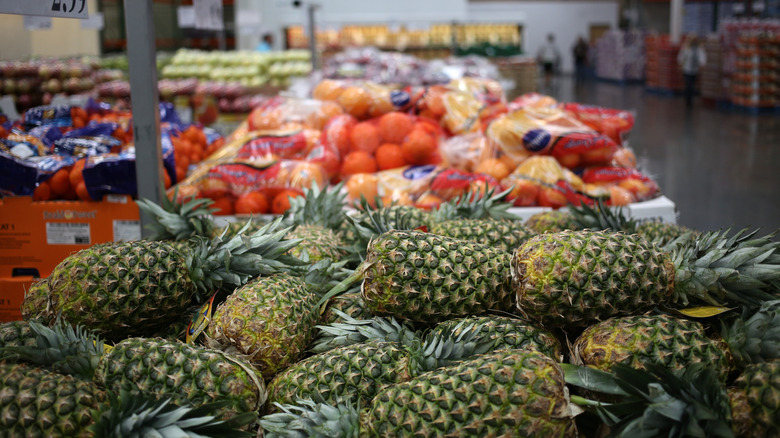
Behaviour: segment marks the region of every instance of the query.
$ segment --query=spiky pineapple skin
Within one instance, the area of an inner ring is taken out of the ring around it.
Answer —
[[[186,257],[167,242],[133,241],[95,245],[70,255],[58,265],[47,279],[48,293],[45,307],[36,309],[34,313],[27,312],[27,319],[40,318],[51,321],[59,315],[68,323],[84,325],[110,339],[154,333],[169,324],[169,314],[181,312],[192,302],[196,292],[196,286],[191,280],[186,264]]]
[[[309,261],[313,263],[328,258],[332,260],[339,260],[347,254],[342,248],[346,245],[333,230],[317,225],[300,225],[288,233],[287,239],[304,239],[301,243],[290,250],[291,255],[302,259],[305,252]]]
[[[780,437],[780,361],[774,361],[748,365],[734,383],[733,387],[728,390],[733,419],[732,428],[737,437]]]
[[[516,349],[532,349],[540,352],[555,360],[563,360],[561,345],[552,333],[536,326],[529,322],[514,318],[490,315],[452,319],[438,324],[430,331],[428,336],[440,336],[450,333],[454,336],[458,336],[471,326],[479,326],[480,330],[475,342],[484,339],[496,340],[491,351],[503,348]]]
[[[389,206],[383,207],[394,224],[398,220],[413,228],[425,227],[432,227],[432,221],[430,213],[417,207],[405,205],[391,205]]]
[[[108,349],[100,359],[93,380],[113,392],[118,393],[122,390],[137,394],[143,394],[171,398],[174,403],[198,406],[209,402],[222,401],[228,403],[220,412],[228,418],[240,413],[257,411],[266,400],[265,387],[258,371],[247,362],[222,352],[184,343],[156,338],[129,338]]]
[[[706,363],[716,368],[723,382],[735,365],[728,346],[720,337],[713,338],[707,335],[705,327],[698,322],[681,319],[666,315],[653,315],[612,318],[589,327],[583,331],[574,343],[574,354],[584,365],[606,371],[610,370],[614,364],[621,363],[639,369],[645,369],[645,364],[657,364],[673,369],[683,369],[694,363]]]
[[[37,336],[32,330],[26,321],[11,321],[0,324],[0,347],[10,347],[37,346]]]
[[[270,380],[276,373],[295,362],[306,349],[313,336],[319,317],[316,307],[318,299],[308,288],[302,280],[287,274],[276,274],[265,277],[260,277],[235,290],[223,303],[218,306],[206,331],[207,337],[217,344],[207,344],[244,356],[260,370],[266,380]]]
[[[375,397],[367,414],[361,418],[368,436],[451,437],[471,436],[512,437],[520,436],[557,437],[577,436],[576,426],[569,416],[563,373],[553,360],[538,352],[514,350],[503,350],[483,355],[455,366],[443,368],[423,374],[409,381],[388,387]]]
[[[663,245],[686,233],[691,233],[694,238],[700,234],[699,232],[681,225],[658,221],[649,221],[638,224],[636,227],[636,233],[649,241],[656,243],[658,245]]]
[[[352,404],[359,403],[362,407],[375,396],[378,391],[392,384],[411,379],[409,354],[397,344],[388,342],[369,342],[336,348],[307,358],[279,373],[269,384],[269,405],[274,402],[285,403],[294,403],[297,398],[309,398],[318,402],[326,402],[331,404],[346,403]]]
[[[320,324],[327,325],[345,322],[334,310],[340,311],[355,319],[368,319],[375,316],[367,309],[360,292],[349,292],[332,297],[329,301],[327,306],[324,311],[320,320]]]
[[[675,269],[670,255],[638,236],[620,233],[584,230],[542,234],[531,238],[516,251],[512,258],[512,280],[517,296],[517,306],[519,313],[548,327],[577,327],[589,325],[609,317],[639,313],[650,309],[671,296],[674,284]]]
[[[93,411],[107,400],[106,393],[93,383],[44,369],[21,364],[6,364],[0,364],[0,435],[4,437],[89,437],[93,436],[89,428],[94,422]]]
[[[373,314],[383,316],[388,315],[412,321],[433,323],[456,317],[483,313],[491,309],[509,311],[513,305],[510,278],[510,255],[476,243],[414,231],[391,231],[378,236],[369,246],[361,291],[367,307]]]
[[[518,223],[488,219],[455,219],[432,224],[429,233],[480,243],[505,252],[510,253],[520,246],[523,242],[535,234],[523,225]]]
[[[573,215],[564,210],[553,210],[534,214],[525,221],[524,226],[539,234],[560,232],[567,230],[577,230],[579,227]]]
[[[48,303],[49,291],[48,280],[44,278],[35,281],[25,293],[21,309],[22,318],[26,321],[33,319],[37,319],[42,323],[49,323],[54,319],[44,312]]]

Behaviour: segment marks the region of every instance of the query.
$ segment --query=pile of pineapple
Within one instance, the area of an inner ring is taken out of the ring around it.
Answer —
[[[754,232],[701,232],[658,222],[637,223],[601,205],[539,214],[524,222],[507,211],[506,193],[468,193],[430,212],[399,206],[367,205],[347,215],[343,191],[338,186],[327,189],[314,188],[292,202],[288,215],[265,224],[255,220],[223,227],[213,225],[208,200],[138,202],[153,224],[150,240],[103,244],[72,254],[29,290],[22,309],[24,321],[0,324],[0,436],[267,436],[531,436],[780,436],[780,243]]]

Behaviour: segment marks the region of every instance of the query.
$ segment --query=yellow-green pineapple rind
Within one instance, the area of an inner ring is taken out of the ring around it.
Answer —
[[[0,430],[0,435],[10,437],[89,437],[93,436],[89,428],[94,422],[93,411],[99,408],[107,399],[105,392],[93,383],[44,369],[21,364],[6,364],[0,364]]]
[[[364,268],[364,279],[361,290],[366,305],[373,314],[384,316],[389,315],[401,319],[432,323],[443,321],[454,317],[480,314],[492,309],[511,311],[513,303],[510,278],[510,255],[476,243],[414,231],[394,231],[381,234],[370,244]]]
[[[515,222],[487,219],[455,219],[436,223],[431,226],[430,233],[479,243],[509,253],[515,250],[526,240],[536,233],[519,223]]]
[[[733,420],[732,427],[737,437],[775,437],[780,436],[780,361],[774,361],[748,365],[732,387],[728,390]]]
[[[269,276],[257,278],[233,292],[223,303],[218,306],[206,331],[207,337],[211,340],[208,345],[244,356],[259,369],[266,380],[270,380],[278,372],[295,362],[307,348],[319,319],[319,314],[316,309],[318,299],[300,279],[288,274],[277,274]]]
[[[481,327],[474,341],[485,339],[491,339],[495,341],[492,350],[503,349],[532,349],[540,352],[555,360],[563,360],[561,344],[554,335],[548,331],[535,326],[531,323],[520,319],[493,315],[487,315],[452,319],[438,324],[429,332],[428,337],[449,334],[454,337],[459,336],[470,327]]]
[[[337,261],[346,256],[346,252],[342,248],[346,246],[345,244],[334,231],[319,225],[300,225],[287,234],[287,239],[302,239],[301,243],[290,250],[290,254],[301,259],[306,252],[309,261],[313,263],[328,258],[332,260]]]
[[[70,255],[58,265],[47,279],[48,293],[44,306],[38,308],[36,312],[27,311],[27,319],[40,318],[51,321],[58,316],[69,323],[83,325],[110,339],[123,338],[129,334],[140,335],[154,333],[168,325],[170,312],[180,312],[190,304],[195,296],[196,286],[191,280],[186,265],[186,256],[182,255],[166,242],[135,241],[99,244]],[[37,294],[32,297],[37,304],[43,299]]]
[[[335,323],[341,323],[346,322],[334,310],[340,311],[355,319],[368,319],[374,316],[367,308],[359,292],[347,292],[330,298],[320,320],[320,324],[325,325],[329,325]]]
[[[389,385],[409,380],[410,376],[409,354],[398,344],[386,342],[371,342],[336,348],[307,358],[291,366],[276,376],[269,384],[269,406],[273,403],[293,404],[300,398],[333,404],[346,403],[353,405],[359,403],[363,406],[374,397],[377,392]]]
[[[576,427],[569,413],[569,407],[563,374],[556,362],[541,353],[522,350],[503,350],[483,355],[455,366],[443,368],[423,374],[407,382],[391,386],[376,395],[367,414],[361,418],[368,436],[435,436],[439,437],[488,436],[568,437],[577,435]]]
[[[666,315],[614,317],[587,328],[575,341],[573,350],[576,357],[585,365],[608,372],[615,364],[620,363],[639,369],[645,369],[645,364],[656,364],[677,370],[683,369],[694,363],[704,363],[714,366],[723,382],[735,365],[728,346],[721,338],[709,338],[703,325],[697,322],[681,319]]]
[[[519,313],[539,322],[546,327],[570,327],[585,326],[614,316],[634,314],[648,310],[670,297],[674,286],[675,270],[670,255],[638,236],[620,233],[584,230],[542,234],[531,238],[516,251],[512,258],[512,280],[517,296],[517,308]]]
[[[94,381],[117,394],[122,390],[137,394],[153,395],[159,397],[170,397],[173,403],[197,406],[216,401],[226,402],[226,406],[219,411],[227,418],[246,412],[256,412],[264,403],[266,398],[265,387],[259,373],[247,362],[222,352],[180,342],[154,338],[129,338],[118,343],[101,357],[95,372]]]

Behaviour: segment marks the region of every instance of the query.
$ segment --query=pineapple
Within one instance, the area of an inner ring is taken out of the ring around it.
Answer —
[[[300,406],[281,405],[282,412],[266,416],[260,422],[267,438],[282,436],[328,436],[334,438],[352,436],[436,436],[446,437],[467,436],[577,436],[577,430],[571,414],[563,373],[554,361],[538,352],[521,350],[499,350],[461,363],[422,374],[408,381],[386,387],[369,402],[367,411],[361,412],[353,406],[320,404],[303,400]]]
[[[414,231],[389,231],[375,238],[368,247],[367,258],[358,270],[338,287],[333,289],[323,298],[323,302],[332,296],[341,292],[355,280],[363,278],[361,293],[368,309],[375,315],[389,315],[408,320],[429,323],[434,323],[455,317],[483,313],[491,309],[509,311],[513,306],[509,272],[511,256],[480,244]]]
[[[337,403],[344,402],[365,404],[380,390],[389,385],[411,379],[414,370],[412,358],[403,346],[393,342],[372,341],[339,347],[304,359],[279,373],[268,385],[268,403],[292,403],[301,398],[311,398],[318,402]]]
[[[0,384],[2,396],[0,400],[0,435],[11,437],[20,436],[59,437],[90,437],[94,435],[89,428],[94,422],[93,410],[99,409],[107,400],[105,392],[94,383],[45,369],[22,364],[0,363]]]
[[[534,214],[525,221],[524,225],[537,234],[561,232],[567,230],[576,230],[581,229],[579,225],[572,214],[567,211],[561,210],[553,210]]]
[[[78,326],[74,327],[57,321],[52,328],[31,321],[30,327],[36,335],[37,346],[8,346],[0,348],[0,356],[7,354],[17,355],[20,361],[46,366],[54,370],[88,380],[114,394],[127,390],[132,396],[170,398],[174,403],[199,406],[215,402],[221,402],[220,414],[230,418],[248,412],[255,412],[264,404],[266,395],[264,383],[258,371],[247,362],[222,352],[179,342],[152,338],[131,338],[123,340],[112,347],[106,347],[101,339]]]
[[[674,224],[663,222],[659,220],[644,221],[636,225],[635,229],[631,231],[658,245],[663,246],[682,236],[688,235],[695,240],[701,233],[697,231],[681,225]]]
[[[728,389],[729,403],[731,408],[732,428],[737,437],[775,437],[780,436],[780,361],[775,360],[770,362],[749,365],[735,381],[733,387]]]
[[[336,261],[346,256],[345,244],[342,238],[336,230],[346,221],[346,214],[344,210],[346,193],[341,190],[343,184],[321,190],[315,183],[311,188],[304,190],[304,197],[290,198],[290,208],[285,214],[286,219],[297,227],[290,234],[291,238],[301,238],[301,244],[291,249],[291,254],[299,258],[316,262],[326,258]]]
[[[269,402],[292,403],[298,398],[311,398],[328,403],[365,402],[371,399],[379,389],[390,384],[405,381],[423,372],[437,369],[495,349],[502,344],[500,340],[481,333],[482,326],[463,323],[455,326],[452,331],[441,330],[436,333],[430,333],[421,339],[416,332],[409,330],[395,321],[378,318],[372,321],[354,321],[338,325],[344,330],[350,323],[359,329],[364,338],[358,343],[344,342],[340,347],[330,349],[305,359],[282,372],[269,385]]]
[[[476,242],[510,254],[526,240],[535,234],[519,223],[487,219],[454,219],[436,223],[429,229],[429,233],[448,237]]]
[[[520,319],[500,316],[486,315],[481,316],[457,318],[445,321],[433,327],[426,333],[425,338],[431,340],[438,338],[451,338],[461,336],[474,327],[479,327],[479,332],[467,336],[475,342],[485,343],[488,349],[510,348],[514,349],[529,348],[535,349],[556,360],[562,360],[561,345],[552,334]],[[412,345],[419,334],[414,328],[407,323],[402,324],[391,318],[376,317],[369,320],[359,320],[342,315],[345,322],[324,326],[318,326],[321,332],[311,351],[316,353],[326,351],[332,348],[374,340],[400,342],[406,345]]]
[[[487,315],[483,316],[460,318],[443,322],[434,327],[428,335],[432,336],[447,333],[458,336],[464,328],[473,325],[481,327],[478,339],[493,339],[495,343],[492,348],[533,349],[542,353],[554,360],[559,361],[563,359],[560,342],[556,339],[554,335],[527,322],[519,319],[500,316]]]
[[[641,369],[649,362],[680,370],[696,362],[707,363],[716,368],[723,382],[735,368],[742,368],[751,363],[780,359],[780,300],[767,302],[752,316],[738,319],[722,331],[722,337],[707,334],[704,326],[698,322],[685,320],[666,315],[636,316],[613,318],[587,328],[574,343],[573,353],[578,363],[608,371],[617,362]]]
[[[294,247],[290,250],[290,254],[298,258],[315,262],[325,259],[338,260],[344,257],[346,253],[342,248],[344,244],[335,231],[318,225],[299,225],[288,234],[288,238],[301,240],[301,244]]]
[[[646,363],[658,364],[674,369],[682,369],[693,363],[704,363],[713,365],[719,372],[721,380],[725,381],[728,374],[733,368],[733,358],[725,341],[721,339],[708,336],[703,325],[697,322],[679,319],[666,315],[655,315],[651,316],[633,316],[613,318],[589,327],[574,342],[573,354],[577,363],[607,371],[616,363],[626,364],[634,368],[644,369]]]
[[[576,326],[586,325],[605,317],[646,311],[667,298],[674,283],[674,266],[670,256],[651,244],[636,236],[617,233],[582,231],[565,231],[558,233],[548,233],[539,235],[530,239],[516,251],[512,260],[512,279],[517,295],[517,305],[520,313],[549,327]]]
[[[313,336],[314,328],[320,319],[316,306],[318,297],[304,281],[289,274],[276,274],[271,276],[257,278],[238,289],[228,296],[226,300],[217,307],[206,330],[206,345],[243,356],[258,368],[267,381],[278,372],[295,362],[306,349]]]
[[[8,346],[36,346],[36,335],[31,329],[26,321],[11,321],[4,323],[0,323],[0,348]]]
[[[344,322],[342,317],[335,312],[337,311],[341,312],[354,319],[367,319],[373,316],[367,308],[360,294],[359,290],[352,292],[348,292],[331,298],[326,306],[320,319],[321,324],[330,324],[338,322]]]
[[[512,281],[517,294],[517,306],[520,313],[549,327],[574,327],[585,326],[610,317],[644,312],[662,303],[679,307],[688,306],[691,300],[710,305],[736,304],[753,307],[773,298],[780,290],[780,255],[773,255],[780,243],[771,241],[771,236],[756,239],[744,230],[729,238],[725,233],[707,233],[697,240],[686,240],[669,252],[663,250],[639,236],[613,232],[585,230],[543,234],[530,239],[514,253],[512,260]]]
[[[299,242],[294,240],[282,240],[288,230],[275,231],[279,224],[278,220],[249,236],[240,235],[223,242],[219,237],[210,243],[202,239],[198,247],[191,252],[180,252],[168,242],[140,241],[99,244],[72,254],[60,263],[43,284],[36,284],[36,288],[48,289],[44,300],[39,291],[24,298],[30,304],[23,304],[26,319],[40,318],[51,323],[58,315],[72,323],[83,324],[111,339],[120,339],[130,336],[156,334],[169,325],[171,315],[179,315],[194,303],[202,301],[219,287],[237,287],[259,274],[267,275],[301,264],[299,260],[283,254]]]

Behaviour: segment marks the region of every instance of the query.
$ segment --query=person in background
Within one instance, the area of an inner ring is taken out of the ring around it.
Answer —
[[[549,87],[556,67],[560,60],[560,54],[555,44],[553,34],[548,34],[546,43],[541,46],[537,55],[538,62],[542,65],[544,74],[545,86]]]
[[[677,61],[683,73],[684,79],[684,93],[686,106],[690,108],[693,102],[693,97],[695,90],[696,81],[701,67],[705,65],[706,61],[706,55],[699,38],[695,35],[689,35],[685,40],[678,54]]]
[[[575,68],[575,78],[578,83],[582,81],[585,77],[585,68],[586,68],[588,52],[589,48],[588,44],[582,36],[580,36],[577,41],[572,50],[574,58]]]
[[[257,45],[256,50],[260,52],[268,52],[272,50],[273,44],[273,36],[271,33],[267,33],[262,36],[261,42]]]

